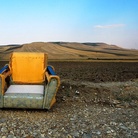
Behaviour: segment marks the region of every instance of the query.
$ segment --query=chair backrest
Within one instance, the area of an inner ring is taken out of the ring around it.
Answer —
[[[18,83],[40,83],[44,82],[45,78],[45,72],[47,65],[47,54],[43,53],[24,52],[13,52],[11,56],[10,62],[10,66],[12,74],[11,76],[13,81],[13,82]]]

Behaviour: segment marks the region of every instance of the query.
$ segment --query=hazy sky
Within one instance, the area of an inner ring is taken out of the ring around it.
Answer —
[[[81,42],[104,42],[110,44],[115,44],[127,48],[134,48],[138,49],[138,0],[0,0],[0,45],[5,44],[18,44],[34,42],[39,41],[47,42],[52,41],[58,41]]]

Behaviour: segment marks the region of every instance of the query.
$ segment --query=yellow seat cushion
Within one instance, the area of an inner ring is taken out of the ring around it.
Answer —
[[[12,78],[13,82],[18,83],[40,83],[44,82],[45,78],[45,71],[47,64],[47,55],[44,53],[40,53],[24,52],[13,52],[11,56],[10,65],[12,74]]]

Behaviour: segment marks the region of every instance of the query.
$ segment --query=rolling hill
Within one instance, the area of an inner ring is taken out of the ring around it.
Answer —
[[[104,43],[86,43],[68,42],[32,42],[34,43],[30,43],[21,45],[12,45],[0,46],[0,60],[8,60],[10,56],[10,55],[13,51],[26,52],[43,52],[47,53],[50,60],[104,60],[123,59],[123,60],[127,59],[134,60],[138,60],[138,50],[136,50],[124,49],[115,45],[111,45]]]

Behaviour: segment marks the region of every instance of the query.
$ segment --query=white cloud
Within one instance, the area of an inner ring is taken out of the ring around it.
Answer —
[[[100,29],[109,28],[113,28],[124,27],[126,25],[124,24],[113,24],[111,25],[97,25],[93,27],[96,28],[102,28]]]

